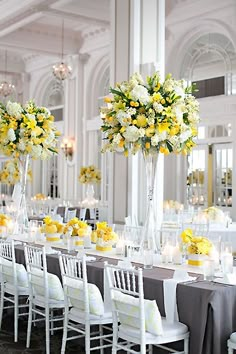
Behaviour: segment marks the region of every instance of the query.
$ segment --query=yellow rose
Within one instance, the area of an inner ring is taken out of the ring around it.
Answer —
[[[145,115],[141,114],[140,113],[137,117],[136,121],[137,120],[136,126],[137,125],[139,127],[145,127],[147,124],[147,119]]]

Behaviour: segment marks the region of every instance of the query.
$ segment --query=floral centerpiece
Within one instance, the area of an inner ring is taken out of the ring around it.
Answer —
[[[86,184],[87,187],[86,192],[86,197],[83,201],[82,203],[84,207],[95,207],[98,202],[99,201],[94,198],[95,191],[94,193],[94,188],[93,184],[95,183],[97,184],[101,182],[101,174],[100,170],[93,165],[88,165],[90,166],[81,167],[80,172],[79,178],[79,182],[83,184]]]
[[[93,165],[88,165],[90,166],[81,167],[80,172],[79,178],[79,182],[83,184],[87,184],[100,183],[101,181],[101,174],[100,170]]]
[[[68,233],[68,231],[70,232],[71,236],[75,237],[75,244],[76,246],[80,246],[84,244],[84,237],[86,236],[90,236],[90,228],[87,222],[79,220],[76,216],[75,218],[73,218],[68,222],[67,223],[64,228],[64,234]]]
[[[34,195],[33,200],[40,201],[44,201],[48,199],[45,194],[41,193],[38,193]]]
[[[97,230],[93,231],[92,237],[92,241],[97,243],[96,244],[96,250],[101,251],[110,251],[112,250],[112,246],[116,243],[118,239],[118,235],[112,230],[112,227],[108,226],[107,222],[103,221],[104,222],[100,222],[96,223],[96,229]]]
[[[8,216],[4,214],[0,214],[0,233],[3,233],[7,231],[7,229],[10,225],[11,223],[12,225],[12,219]]]
[[[64,225],[61,223],[52,219],[50,216],[46,216],[43,220],[44,224],[41,229],[41,233],[42,232],[46,234],[46,240],[50,242],[55,242],[60,241],[60,236],[63,232],[64,228]]]
[[[1,183],[10,184],[15,184],[19,182],[20,180],[20,173],[17,159],[14,159],[6,161],[3,167],[2,171],[0,171],[0,181]],[[32,181],[32,172],[31,168],[28,168],[27,175],[27,179],[28,181]]]
[[[218,223],[225,223],[225,217],[224,212],[220,209],[216,207],[212,206],[211,207],[204,209],[202,212],[206,219],[210,221]]]
[[[17,221],[27,225],[28,221],[26,207],[25,196],[26,182],[29,158],[36,159],[40,159],[44,160],[50,158],[57,150],[56,146],[58,138],[60,134],[57,130],[53,122],[54,118],[46,107],[38,107],[33,101],[29,101],[24,105],[14,102],[9,101],[6,105],[0,104],[0,152],[7,156],[11,156],[18,159],[21,179],[21,196],[18,210]]]
[[[152,204],[154,184],[157,160],[159,153],[167,154],[172,153],[181,153],[186,154],[195,146],[194,139],[197,135],[197,125],[199,121],[199,103],[192,94],[193,87],[188,86],[184,80],[174,80],[170,74],[162,81],[160,75],[156,72],[151,76],[147,76],[146,81],[137,73],[131,76],[130,80],[117,83],[115,87],[110,89],[112,96],[105,98],[105,102],[109,105],[101,108],[102,119],[103,123],[101,129],[105,136],[106,142],[103,147],[102,151],[123,151],[126,157],[129,151],[133,154],[140,150],[143,152],[145,162],[147,178],[148,202],[147,215],[143,233],[143,239],[141,245],[141,250],[145,244],[152,249],[156,250],[155,239],[155,218]]]
[[[188,264],[191,265],[201,266],[203,263],[204,256],[209,256],[213,246],[211,242],[208,238],[200,236],[195,236],[192,229],[189,228],[184,230],[181,234],[181,238],[183,243],[187,248],[188,255]]]

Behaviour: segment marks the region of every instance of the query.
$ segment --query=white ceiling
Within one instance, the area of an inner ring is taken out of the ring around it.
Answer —
[[[78,53],[83,44],[84,38],[89,35],[95,35],[108,29],[109,28],[110,0],[0,0],[0,71],[4,71],[5,55],[7,49],[7,68],[9,72],[20,72],[24,70],[26,65],[29,61],[44,57],[51,58],[59,60],[61,56],[62,40],[62,24],[64,19],[64,54],[73,54]]]

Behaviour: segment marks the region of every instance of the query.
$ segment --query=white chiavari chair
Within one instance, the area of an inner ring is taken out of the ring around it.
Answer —
[[[104,264],[112,303],[113,327],[113,341],[112,354],[114,354],[119,350],[134,354],[136,353],[145,354],[147,344],[150,353],[152,350],[152,344],[173,353],[177,353],[188,354],[189,338],[189,334],[187,326],[177,321],[170,323],[164,318],[161,317],[155,301],[145,300],[143,290],[143,280],[142,269],[135,270],[133,269],[126,269],[108,264]],[[170,343],[183,340],[184,351],[179,352],[172,350],[164,344]],[[139,344],[141,350],[137,351],[132,347]]]
[[[27,299],[29,294],[29,289],[28,278],[27,273],[25,267],[21,264],[16,263],[15,256],[14,241],[8,241],[0,240],[0,259],[1,281],[1,290],[0,313],[0,329],[2,324],[3,310],[10,308],[14,308],[14,341],[17,342],[18,340],[18,320],[19,316],[28,315],[28,312],[20,312],[21,308],[28,308],[28,303],[19,304],[19,300],[23,297]],[[10,303],[10,305],[5,305],[5,303]]]
[[[64,325],[62,345],[61,354],[65,354],[66,344],[67,341],[82,337],[85,337],[85,350],[86,354],[89,354],[92,350],[96,350],[100,349],[101,354],[103,354],[103,349],[112,346],[111,342],[112,333],[104,334],[102,329],[112,330],[104,325],[112,324],[112,317],[111,312],[106,312],[101,294],[96,285],[88,283],[87,278],[87,274],[85,258],[81,259],[68,255],[61,254],[59,257],[60,267],[62,276],[65,299],[65,310]],[[68,329],[77,332],[77,335],[68,338]],[[91,332],[90,327],[95,325],[99,327],[98,332]],[[92,347],[90,341],[99,340],[99,345]]]
[[[53,310],[64,309],[64,292],[59,278],[54,274],[47,272],[46,254],[44,246],[43,248],[28,245],[24,245],[24,252],[29,281],[29,311],[27,335],[27,340],[26,347],[29,348],[30,344],[31,331],[32,323],[36,323],[43,320],[45,321],[46,352],[46,354],[50,354],[50,331],[53,335],[54,330],[61,330],[63,326],[55,327],[53,323],[63,320],[63,316],[54,316]],[[35,316],[41,316],[38,318]]]

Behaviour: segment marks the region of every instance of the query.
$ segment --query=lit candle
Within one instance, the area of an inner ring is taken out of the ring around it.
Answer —
[[[177,244],[173,249],[172,257],[173,259],[173,263],[176,264],[182,264],[182,253],[181,253],[179,248],[179,244]]]
[[[173,250],[173,246],[168,243],[164,246],[163,252],[162,250],[162,262],[165,263],[170,263],[172,262]]]
[[[124,252],[124,241],[123,239],[119,239],[117,242],[116,247],[116,254],[118,255],[122,255]]]

